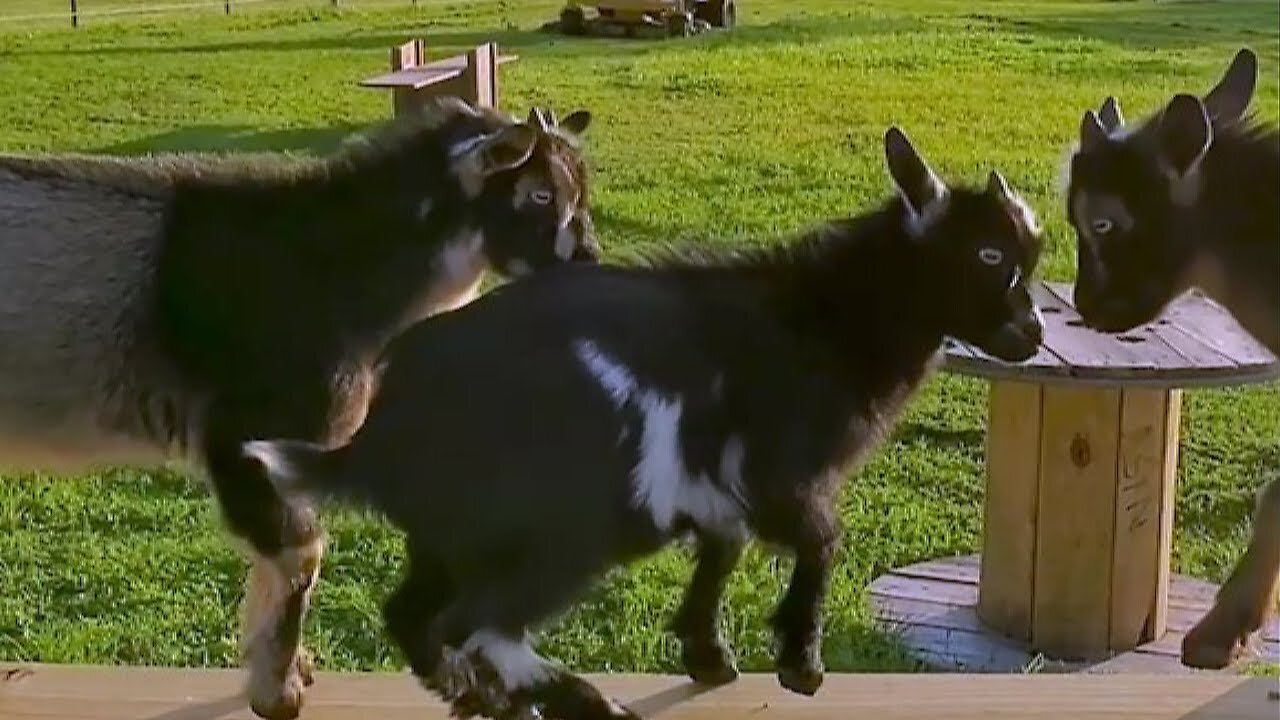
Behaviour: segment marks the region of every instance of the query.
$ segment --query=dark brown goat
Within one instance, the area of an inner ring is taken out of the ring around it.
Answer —
[[[526,642],[527,630],[564,608],[607,568],[652,552],[684,533],[697,538],[697,568],[673,624],[689,675],[710,684],[732,681],[738,672],[717,627],[723,588],[750,534],[795,553],[794,574],[772,621],[781,644],[776,666],[780,683],[792,691],[813,695],[823,682],[821,612],[841,532],[834,504],[847,472],[874,448],[935,364],[945,335],[964,338],[1009,361],[1023,360],[1036,352],[1042,327],[1025,285],[1037,265],[1041,244],[1033,215],[996,172],[983,189],[944,186],[896,128],[886,134],[886,157],[900,196],[858,217],[837,221],[770,250],[657,260],[651,267],[561,267],[509,284],[458,311],[419,323],[389,345],[382,388],[350,444],[328,451],[318,444],[272,441],[248,442],[245,453],[263,462],[283,492],[334,496],[378,509],[407,534],[407,576],[385,605],[387,627],[422,682],[454,702],[458,711],[517,717],[535,707],[549,717],[576,720],[635,717],[580,678],[538,656]],[[471,663],[498,681],[473,685]]]
[[[1178,93],[1148,120],[1126,127],[1118,101],[1107,97],[1098,113],[1087,111],[1082,119],[1078,149],[1071,158],[1067,210],[1078,237],[1078,272],[1075,301],[1086,323],[1103,331],[1122,332],[1155,319],[1172,299],[1196,287],[1225,306],[1254,337],[1280,355],[1280,131],[1245,117],[1256,84],[1257,58],[1251,50],[1240,49],[1215,87],[1202,98]],[[1278,477],[1265,486],[1258,497],[1249,546],[1219,593],[1211,611],[1187,634],[1182,647],[1182,662],[1193,667],[1224,668],[1273,609],[1280,572],[1280,481]]]

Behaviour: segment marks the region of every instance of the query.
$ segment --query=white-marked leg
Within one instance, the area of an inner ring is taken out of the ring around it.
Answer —
[[[637,716],[616,701],[602,695],[594,686],[555,663],[542,657],[532,648],[523,632],[517,634],[485,629],[474,633],[462,647],[471,663],[476,681],[471,691],[453,702],[453,714],[463,718],[481,715],[502,720],[531,720],[542,717],[552,720],[639,720]]]
[[[249,669],[248,694],[251,707],[259,716],[275,720],[298,717],[305,688],[312,683],[313,664],[310,657],[300,645],[301,626],[323,554],[323,539],[318,539],[308,545],[286,549],[273,558],[255,555],[249,577],[246,599],[243,647]]]

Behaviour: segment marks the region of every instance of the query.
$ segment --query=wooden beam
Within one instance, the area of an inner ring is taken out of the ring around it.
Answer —
[[[1031,645],[1051,657],[1064,659],[1095,658],[1107,655],[1110,637],[1111,573],[1114,543],[1117,455],[1121,392],[1113,389],[1089,389],[1046,386],[1043,391],[1041,451]]]
[[[987,624],[1012,638],[1025,642],[1031,638],[1039,489],[1042,385],[1009,381],[994,381],[991,386],[986,451],[987,478],[984,511],[983,545],[977,614]]]
[[[880,720],[978,720],[1071,718],[1075,720],[1210,720],[1275,720],[1280,704],[1267,696],[1276,686],[1276,679],[1210,674],[1177,677],[1136,675],[1015,675],[897,674],[831,675],[815,697],[807,698],[781,689],[772,675],[748,674],[729,686],[704,691],[681,677],[650,675],[587,676],[601,688],[644,716],[675,720],[829,720],[864,717]],[[56,666],[34,666],[33,674],[0,682],[0,716],[8,720],[256,720],[238,693],[244,676],[238,671]],[[374,717],[392,720],[445,720],[448,712],[406,673],[344,674],[320,673],[308,694],[303,716],[308,720],[361,720]]]

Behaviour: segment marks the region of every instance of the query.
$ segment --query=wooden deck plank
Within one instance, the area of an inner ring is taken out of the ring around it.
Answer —
[[[703,692],[683,678],[657,675],[588,676],[607,693],[621,699],[643,715],[671,720],[828,720],[863,717],[885,720],[970,720],[1071,718],[1078,720],[1126,718],[1133,720],[1274,720],[1280,704],[1267,696],[1276,686],[1275,679],[1212,674],[1181,676],[1087,674],[1067,675],[872,674],[868,675],[830,675],[816,697],[809,698],[783,691],[771,675],[749,674],[731,685]],[[241,672],[232,670],[205,670],[36,666],[32,675],[16,682],[0,682],[0,718],[15,720],[256,720],[240,699]],[[320,673],[303,710],[302,720],[364,720],[368,718],[446,720],[447,712],[404,673],[364,674]]]
[[[1211,603],[1216,585],[1184,575],[1172,575],[1167,630],[1161,637],[1122,654],[1083,661],[1039,658],[1030,643],[1021,643],[982,622],[976,612],[980,558],[976,554],[930,560],[889,571],[875,579],[868,588],[869,604],[878,625],[933,670],[968,672],[1017,672],[1035,663],[1041,672],[1130,672],[1184,675],[1194,671],[1180,664],[1180,647],[1184,634],[1204,615]],[[1270,617],[1261,633],[1251,639],[1245,658],[1280,663],[1280,617]],[[1124,658],[1136,654],[1148,656],[1130,662]]]
[[[897,620],[911,620],[920,624],[972,631],[977,629],[966,617],[953,611],[970,606],[977,602],[980,564],[979,555],[972,554],[932,560],[895,569],[877,579],[868,590],[872,596],[893,600],[893,609],[885,613],[886,618]],[[1172,641],[1177,642],[1201,618],[1213,601],[1217,585],[1184,577],[1169,583],[1167,629],[1177,635]],[[1259,634],[1260,639],[1270,647],[1272,655],[1280,662],[1280,616],[1272,615],[1264,624]]]

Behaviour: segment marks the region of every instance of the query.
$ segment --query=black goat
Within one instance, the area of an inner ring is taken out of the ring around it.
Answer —
[[[1024,284],[1038,262],[1041,242],[1033,214],[994,171],[985,190],[947,189],[895,127],[885,137],[888,166],[902,196],[873,212],[819,229],[775,250],[668,258],[646,268],[562,267],[510,284],[459,310],[412,327],[390,345],[380,392],[352,443],[334,450],[292,441],[248,442],[244,451],[264,464],[282,492],[334,497],[377,508],[407,533],[408,575],[384,607],[387,626],[422,682],[453,701],[458,712],[515,715],[535,707],[550,716],[572,720],[634,716],[583,680],[536,655],[525,640],[528,629],[566,606],[602,572],[690,532],[697,539],[697,568],[674,623],[688,673],[700,682],[727,683],[738,673],[717,628],[721,592],[749,533],[795,552],[795,572],[772,622],[782,642],[776,666],[783,687],[813,695],[822,682],[820,617],[840,528],[833,504],[846,472],[875,445],[934,365],[945,335],[960,337],[1013,362],[1035,353],[1043,328]],[[473,679],[475,671],[496,673],[502,691]]]
[[[571,114],[560,127],[538,110],[524,123],[492,110],[444,99],[418,114],[354,138],[335,156],[308,160],[283,157],[0,157],[0,459],[10,468],[67,470],[108,463],[156,463],[165,458],[186,458],[207,472],[230,529],[252,547],[254,562],[245,621],[252,709],[275,720],[296,717],[311,670],[298,636],[322,550],[322,535],[311,510],[286,502],[241,451],[243,441],[266,434],[331,444],[345,441],[363,420],[373,381],[370,364],[391,337],[415,321],[470,301],[489,266],[510,275],[574,259],[593,261],[599,255],[590,228],[585,171],[577,136],[590,122],[587,112]]]
[[[1084,322],[1103,331],[1122,332],[1155,319],[1171,301],[1194,286],[1226,307],[1250,333],[1273,352],[1280,355],[1280,130],[1245,117],[1256,85],[1257,57],[1250,49],[1240,49],[1217,84],[1202,99],[1186,93],[1175,95],[1159,112],[1132,127],[1125,127],[1118,101],[1108,96],[1098,113],[1086,111],[1081,123],[1079,145],[1069,164],[1068,215],[1078,237],[1078,271],[1075,300]],[[1280,478],[1272,480],[1259,494],[1248,548],[1219,592],[1213,609],[1184,637],[1182,663],[1196,668],[1226,667],[1274,607],[1280,574]]]

